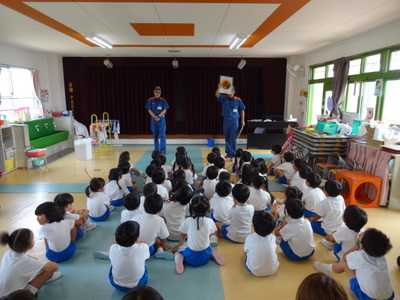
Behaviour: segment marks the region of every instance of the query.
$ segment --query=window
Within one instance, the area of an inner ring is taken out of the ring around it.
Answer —
[[[376,72],[380,71],[380,59],[381,55],[379,54],[375,54],[377,55],[367,56],[365,59],[365,66],[364,71],[365,73],[372,72]]]
[[[325,78],[325,66],[323,67],[315,68],[314,71],[313,75],[313,79],[321,79]]]
[[[391,53],[390,60],[389,70],[400,70],[400,50],[396,51],[394,51]]]
[[[349,71],[349,75],[353,75],[360,74],[361,66],[361,59],[350,60]]]
[[[18,115],[15,112],[16,109],[24,107],[29,107],[31,118],[37,118],[41,116],[41,105],[34,92],[33,83],[31,72],[29,69],[9,67],[1,67],[0,78],[0,91],[1,99],[0,114],[5,115],[8,121],[15,121],[19,119]]]
[[[335,65],[331,64],[327,66],[328,71],[327,73],[327,77],[329,78],[333,78],[334,76],[334,72],[333,70],[334,66]]]
[[[382,118],[382,122],[383,121],[391,123],[399,124],[400,119],[399,114],[399,110],[397,109],[399,100],[400,90],[400,79],[398,80],[391,80],[387,81],[385,89],[385,104],[383,108]]]

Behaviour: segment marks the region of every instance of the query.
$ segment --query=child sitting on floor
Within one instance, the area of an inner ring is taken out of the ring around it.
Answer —
[[[308,188],[304,189],[302,198],[301,198],[305,205],[305,212],[304,216],[307,218],[314,217],[316,213],[315,214],[317,204],[321,201],[325,199],[326,197],[323,191],[319,188],[322,179],[320,175],[314,172],[307,174],[306,183],[307,187]]]
[[[120,223],[124,223],[126,221],[130,221],[131,219],[132,221],[135,216],[143,211],[140,206],[140,195],[136,192],[132,192],[125,196],[123,203],[125,209],[121,211],[121,216]]]
[[[290,183],[291,186],[296,186],[302,191],[307,187],[306,184],[306,177],[308,173],[313,172],[312,168],[307,165],[304,159],[295,159],[293,162],[293,167],[295,171],[295,174],[294,174]]]
[[[110,215],[110,211],[114,210],[114,206],[110,205],[111,199],[109,196],[104,193],[104,189],[105,183],[104,178],[96,177],[91,179],[89,186],[86,187],[85,192],[87,199],[87,207],[89,211],[89,218],[94,221],[105,221]]]
[[[274,170],[282,163],[280,154],[282,150],[281,146],[277,144],[273,145],[272,144],[271,151],[271,152],[273,155],[272,159],[271,157],[271,162],[267,163],[267,174],[270,175],[274,175]]]
[[[129,191],[122,180],[122,173],[121,169],[117,168],[112,168],[109,172],[109,177],[108,175],[109,182],[105,185],[104,190],[105,194],[107,194],[111,199],[111,205],[116,206],[122,206],[123,204],[123,197],[129,193]]]
[[[129,191],[129,192],[133,192],[136,188],[137,190],[137,186],[134,186],[134,183],[136,183],[136,180],[132,179],[131,175],[130,174],[130,164],[128,161],[124,161],[119,163],[118,168],[121,169],[122,173],[122,177],[121,180],[125,186],[126,186]]]
[[[211,152],[209,154],[208,152],[207,159],[207,164],[204,168],[200,175],[204,177],[208,176],[206,174],[206,173],[209,166],[214,166],[215,157],[216,159],[217,155],[215,153]]]
[[[218,168],[213,165],[208,167],[206,172],[207,178],[204,179],[203,184],[204,195],[209,199],[216,193],[216,189],[215,189],[218,182],[217,178],[218,174]]]
[[[290,184],[290,182],[295,172],[292,162],[294,158],[293,154],[289,152],[285,152],[282,158],[282,164],[275,168],[274,169],[274,177],[277,178],[280,183],[285,184]]]
[[[229,196],[231,192],[232,188],[231,184],[227,181],[219,181],[216,186],[215,190],[216,192],[210,200],[210,208],[211,212],[210,217],[214,222],[219,222],[224,224],[228,223],[228,218],[229,210],[233,207],[234,203],[231,197]]]
[[[265,178],[264,177],[257,174],[256,173],[253,177],[252,183],[250,187],[250,195],[247,201],[247,203],[253,205],[255,210],[257,211],[262,210],[270,210],[271,200],[271,194],[267,191],[265,189],[265,185],[268,184]]]
[[[154,183],[157,185],[157,192],[161,197],[163,201],[168,201],[169,197],[169,193],[167,188],[164,186],[166,181],[165,178],[165,171],[160,167],[156,167],[158,168],[155,168],[151,175],[152,181]],[[172,190],[172,185],[171,188]]]

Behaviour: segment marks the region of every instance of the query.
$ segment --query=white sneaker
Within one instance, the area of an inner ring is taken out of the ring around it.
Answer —
[[[97,226],[97,224],[93,223],[88,223],[90,224],[85,224],[85,231],[87,232],[92,230],[96,228]]]
[[[329,276],[332,271],[332,264],[325,264],[318,261],[315,261],[313,265],[316,271],[324,273]]]
[[[274,177],[270,177],[272,178],[268,178],[268,182],[269,181],[275,182],[279,180],[278,179]]]
[[[322,239],[321,242],[321,244],[329,250],[331,251],[334,250],[334,243],[330,242],[325,239]]]
[[[60,272],[54,272],[52,276],[53,277],[51,277],[45,282],[48,283],[54,281],[58,279],[62,276],[62,273]]]

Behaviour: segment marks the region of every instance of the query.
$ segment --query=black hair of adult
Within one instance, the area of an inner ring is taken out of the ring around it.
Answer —
[[[153,172],[157,167],[157,166],[153,164],[150,164],[146,167],[145,172],[148,177],[151,177]]]
[[[193,196],[194,195],[193,190],[192,188],[187,185],[183,185],[185,186],[182,186],[175,192],[171,195],[170,200],[173,201],[177,201],[182,205],[186,205],[189,203]]]
[[[167,160],[165,155],[161,155],[157,158],[160,160],[161,164],[161,165],[165,165],[166,161]]]
[[[255,171],[254,167],[248,164],[244,165],[241,171],[242,179],[241,177],[241,182],[247,186],[249,186],[252,184],[254,176],[255,176]]]
[[[390,239],[382,232],[377,229],[373,228],[368,228],[363,234],[361,241],[362,247],[367,254],[373,257],[381,257],[388,253],[391,248],[392,248],[392,244],[390,243]]]
[[[364,227],[368,220],[368,218],[367,214],[364,209],[355,205],[350,205],[348,206],[347,206],[344,212],[343,217],[344,222],[348,228],[358,233]]]
[[[143,189],[143,194],[145,197],[149,195],[151,195],[157,193],[157,185],[155,183],[151,182],[146,184],[145,185]]]
[[[108,178],[110,181],[114,180],[118,181],[122,176],[122,170],[118,168],[113,168],[111,169],[110,169]]]
[[[142,286],[137,286],[133,288],[126,293],[121,300],[164,300],[164,298],[153,288],[149,286],[145,285],[140,285]]]
[[[118,164],[118,168],[121,169],[122,173],[122,174],[126,174],[130,172],[131,166],[129,162],[130,161],[123,161]]]
[[[71,194],[67,193],[59,193],[54,199],[54,203],[63,211],[65,211],[65,207],[68,205],[73,203],[74,201],[73,197]]]
[[[235,199],[240,203],[245,203],[248,199],[250,195],[250,191],[249,187],[243,184],[237,184],[233,187],[232,192],[232,194]]]
[[[156,158],[154,159],[149,163],[155,165],[156,167],[160,167],[162,166],[161,162],[159,158]]]
[[[135,192],[131,192],[124,197],[123,204],[126,209],[132,211],[138,208],[140,204],[140,197],[139,193]]]
[[[105,186],[105,181],[103,178],[99,177],[95,177],[91,179],[89,186],[86,187],[85,192],[86,196],[89,197],[90,197],[90,194],[94,192],[98,192],[99,190]]]
[[[17,290],[13,292],[2,298],[0,299],[3,300],[34,300],[38,299],[36,297],[31,291],[22,289],[21,290]]]
[[[299,170],[304,164],[305,166],[306,162],[304,159],[300,158],[297,158],[293,160],[293,165],[297,167]]]
[[[295,159],[294,158],[293,154],[289,152],[285,152],[283,155],[283,159],[284,158],[286,162],[291,162]]]
[[[230,173],[226,171],[223,171],[219,174],[218,179],[221,181],[225,180],[229,182],[230,182],[231,175]]]
[[[216,156],[217,157],[216,153],[212,152],[210,152],[209,154],[208,152],[207,159],[208,163],[212,163],[213,164],[215,160]]]
[[[156,193],[154,194],[152,194],[145,197],[144,205],[144,209],[146,213],[151,214],[156,214],[162,210],[163,205],[163,201],[160,195]]]
[[[325,184],[325,190],[329,197],[337,197],[340,193],[342,189],[342,186],[340,182],[335,180],[327,180]]]
[[[309,166],[305,164],[306,165],[301,166],[299,170],[299,174],[300,178],[305,179],[307,178],[308,174],[313,173],[313,169]]]
[[[277,144],[273,145],[272,144],[271,151],[272,152],[274,152],[274,154],[278,154],[282,152],[282,148],[281,145]]]
[[[250,162],[252,160],[252,156],[250,152],[245,150],[242,152],[242,156],[241,157],[243,162]]]
[[[214,165],[212,165],[208,167],[206,171],[206,177],[210,180],[216,179],[218,175],[218,168]]]
[[[120,246],[125,247],[130,247],[135,243],[139,236],[140,229],[140,225],[138,222],[134,221],[126,221],[124,222],[118,226],[115,232],[115,237],[116,241]]]
[[[298,188],[295,186],[290,186],[286,188],[285,192],[286,200],[293,199],[291,198],[301,199],[303,195],[302,191]]]
[[[304,215],[305,207],[303,203],[300,199],[294,198],[289,198],[291,199],[287,199],[285,203],[285,209],[288,215],[293,219],[298,219],[303,217]]]
[[[152,181],[156,184],[161,184],[165,181],[165,177],[166,177],[164,169],[160,167],[157,167],[153,172],[151,176]]]
[[[226,197],[230,194],[232,190],[232,186],[229,182],[224,180],[225,181],[219,181],[216,185],[215,190],[218,195],[218,196],[222,197]]]
[[[219,156],[220,157],[216,157],[214,161],[214,165],[218,168],[221,169],[225,168],[225,159],[223,157]]]
[[[261,236],[264,237],[272,233],[274,230],[276,226],[276,221],[274,217],[268,212],[267,212],[263,210],[259,211],[256,211],[253,216],[252,221],[255,233],[256,233]]]
[[[33,234],[33,232],[29,229],[25,228],[21,228],[14,231],[10,234],[6,232],[1,232],[0,235],[0,244],[3,245],[9,244],[7,245],[14,251],[19,253],[23,253],[30,249],[31,247],[31,241]]]
[[[157,150],[154,150],[151,155],[151,157],[154,161],[154,159],[158,159],[161,154],[161,152]]]
[[[260,157],[260,158],[255,159],[261,163],[260,165],[260,169],[259,170],[261,174],[266,174],[267,172],[267,168],[266,164],[265,159]]]
[[[53,202],[45,202],[41,204],[35,209],[35,215],[38,216],[44,214],[46,217],[49,223],[58,222],[59,222],[65,218],[63,218],[64,212]]]
[[[317,173],[313,172],[309,174],[308,173],[306,180],[308,182],[310,187],[315,188],[319,187],[322,181],[322,176]]]
[[[210,206],[209,201],[205,196],[201,195],[198,196],[192,199],[189,205],[189,212],[191,217],[195,219],[197,219],[197,229],[199,229],[199,218],[202,217],[208,217],[210,209]]]

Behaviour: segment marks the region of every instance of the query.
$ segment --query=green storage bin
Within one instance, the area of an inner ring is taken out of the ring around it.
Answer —
[[[317,124],[316,129],[316,131],[323,132],[327,134],[337,134],[339,126],[338,125],[334,123],[328,122],[319,121]]]
[[[369,121],[359,120],[354,120],[353,122],[352,129],[353,127],[352,131],[352,134],[357,135],[358,135],[359,129],[360,126],[365,123],[369,123]]]

